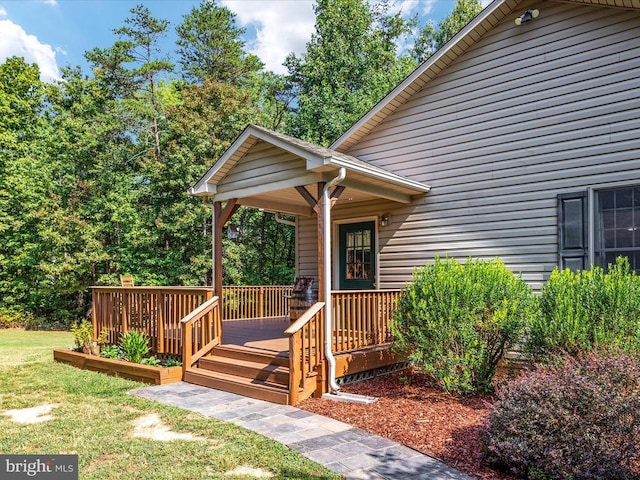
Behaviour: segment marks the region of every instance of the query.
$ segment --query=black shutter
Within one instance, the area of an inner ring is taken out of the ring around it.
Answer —
[[[583,270],[588,268],[588,208],[587,191],[558,195],[558,237],[559,257],[558,262],[561,269],[568,268],[572,270]]]

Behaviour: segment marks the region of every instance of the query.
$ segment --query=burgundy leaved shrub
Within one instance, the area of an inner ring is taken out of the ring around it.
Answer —
[[[539,479],[640,479],[640,364],[637,359],[621,352],[584,353],[575,357],[566,356],[557,360],[555,366],[540,367],[502,386],[481,434],[485,460],[495,465],[501,466],[524,478]]]

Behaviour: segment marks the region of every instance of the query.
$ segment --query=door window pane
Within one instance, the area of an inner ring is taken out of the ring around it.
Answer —
[[[368,230],[359,230],[346,233],[346,259],[345,257],[346,267],[347,279],[367,279],[371,278],[371,253],[372,249],[371,240],[371,232]]]

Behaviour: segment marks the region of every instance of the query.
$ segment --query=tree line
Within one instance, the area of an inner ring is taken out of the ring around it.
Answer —
[[[326,146],[346,130],[411,71],[432,54],[482,9],[478,0],[458,0],[452,13],[438,24],[418,25],[417,19],[391,12],[389,2],[370,4],[363,0],[317,0],[315,30],[303,54],[286,57],[287,74],[279,75],[265,70],[260,59],[248,51],[234,13],[213,1],[204,0],[175,26],[157,17],[144,5],[137,6],[114,32],[113,45],[84,52],[91,71],[69,66],[62,68],[62,81],[51,84],[40,82],[38,66],[18,57],[8,58],[0,67],[0,312],[24,313],[64,323],[84,315],[89,307],[89,285],[118,285],[120,274],[133,275],[139,285],[203,285],[211,282],[211,211],[200,199],[190,196],[186,190],[199,179],[249,122]],[[241,208],[229,222],[239,226],[240,238],[224,240],[224,283],[229,284],[291,284],[294,276],[295,229],[277,222],[271,213]],[[161,41],[172,27],[178,36],[172,51],[161,50]],[[399,50],[400,43],[413,45],[409,49]]]

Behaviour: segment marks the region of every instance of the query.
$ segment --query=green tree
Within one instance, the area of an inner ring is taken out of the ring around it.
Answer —
[[[338,2],[327,0],[319,0],[315,8],[316,16],[315,32],[307,46],[306,52],[300,57],[290,54],[286,62],[289,73],[289,90],[295,95],[297,106],[287,128],[289,134],[323,145],[331,143],[413,69],[414,65],[409,56],[398,56],[396,41],[409,32],[413,21],[405,21],[399,14],[389,15],[384,3],[381,9],[375,10],[364,0],[346,0]]]
[[[273,284],[292,284],[295,276],[295,227],[276,222],[272,213],[242,207],[237,211],[228,223],[237,227],[240,233],[236,239],[223,238],[223,280],[225,284],[246,285]]]
[[[22,58],[10,57],[0,68],[0,289],[3,309],[34,311],[41,305],[41,299],[37,293],[43,280],[37,269],[43,254],[39,246],[39,235],[40,211],[46,203],[50,178],[49,166],[43,153],[43,147],[48,133],[42,113],[44,108],[44,85],[39,79],[39,70],[36,64],[29,65]]]
[[[118,150],[116,174],[118,181],[101,193],[103,222],[113,226],[111,235],[106,240],[110,261],[101,280],[114,284],[118,273],[133,273],[141,284],[184,284],[203,283],[201,268],[193,272],[192,265],[201,262],[202,243],[193,240],[194,232],[200,231],[204,209],[198,200],[188,196],[187,189],[202,173],[203,168],[195,162],[192,155],[185,156],[185,151],[171,147],[176,130],[167,117],[184,101],[175,81],[159,78],[170,74],[173,64],[162,57],[158,44],[170,25],[166,21],[155,19],[145,7],[139,6],[131,10],[132,17],[125,19],[125,26],[113,31],[120,39],[107,49],[95,49],[87,53],[87,57],[94,65],[97,79],[107,96],[107,111],[118,116],[117,136],[131,137],[131,141]],[[100,165],[99,183],[104,186],[111,175],[104,165]]]
[[[122,251],[126,248],[125,235],[134,223],[139,195],[133,180],[139,175],[140,167],[135,159],[136,145],[118,116],[121,100],[113,98],[101,79],[88,79],[77,69],[63,69],[63,81],[58,88],[52,90],[49,99],[57,142],[50,143],[50,155],[57,160],[56,191],[62,205],[75,220],[69,224],[79,223],[86,241],[84,250],[90,263],[83,270],[76,269],[77,294],[81,301],[89,300],[83,296],[89,285],[103,282],[111,274],[122,273],[120,261]]]
[[[288,128],[289,119],[291,115],[292,106],[295,102],[295,95],[286,76],[273,73],[269,71],[264,71],[259,73],[257,80],[253,87],[254,90],[252,96],[259,110],[255,123],[276,131],[286,132]]]
[[[480,0],[456,0],[453,11],[436,25],[430,21],[421,31],[412,49],[412,55],[417,62],[421,63],[425,61],[445,44],[474,18],[480,13],[483,7]]]
[[[199,6],[193,8],[180,25],[176,27],[178,52],[184,76],[189,80],[198,83],[203,83],[206,79],[233,85],[241,85],[264,66],[257,56],[245,53],[245,43],[242,36],[246,31],[236,25],[236,15],[227,8],[217,5],[215,0],[206,0],[201,2]]]
[[[162,158],[160,133],[163,127],[161,123],[164,116],[163,107],[158,94],[158,78],[173,69],[173,64],[160,56],[159,42],[166,34],[169,25],[168,21],[154,18],[148,8],[139,5],[130,10],[131,16],[125,20],[125,26],[113,31],[119,38],[112,47],[105,49],[96,48],[86,53],[86,57],[93,66],[96,77],[101,78],[105,86],[110,89],[114,96],[123,100],[123,119],[129,119],[129,132],[135,134],[144,155],[146,146],[151,146],[155,159],[161,162]]]
[[[207,0],[192,10],[177,28],[180,60],[186,83],[178,86],[182,101],[167,112],[172,126],[169,147],[175,156],[190,161],[194,169],[209,167],[214,159],[219,158],[246,126],[250,122],[276,129],[286,124],[290,99],[284,89],[285,79],[270,72],[261,72],[262,64],[257,57],[246,52],[242,29],[236,25],[235,15],[227,9]],[[291,282],[293,259],[281,253],[285,242],[280,236],[288,238],[292,235],[281,233],[291,228],[275,222],[272,214],[242,208],[231,221],[242,226],[243,235],[237,240],[224,239],[224,282],[232,284],[272,283],[284,280]],[[203,226],[210,229],[209,210],[200,220]],[[200,265],[210,265],[210,253],[206,247],[207,256],[202,255]],[[198,235],[199,240],[210,249],[210,238]],[[267,239],[271,233],[278,237],[268,244]],[[272,267],[274,262],[284,262],[281,268]]]
[[[1,308],[20,311],[65,321],[77,315],[83,304],[83,299],[77,297],[90,283],[88,279],[100,254],[100,247],[96,244],[93,227],[76,212],[76,199],[83,195],[81,185],[77,180],[75,157],[68,155],[74,148],[70,133],[69,124],[59,123],[63,117],[58,115],[53,103],[59,98],[62,86],[46,85],[40,82],[37,65],[26,65],[23,59],[12,58],[0,67],[0,104],[3,111],[0,133],[3,154],[0,169],[0,276]]]

